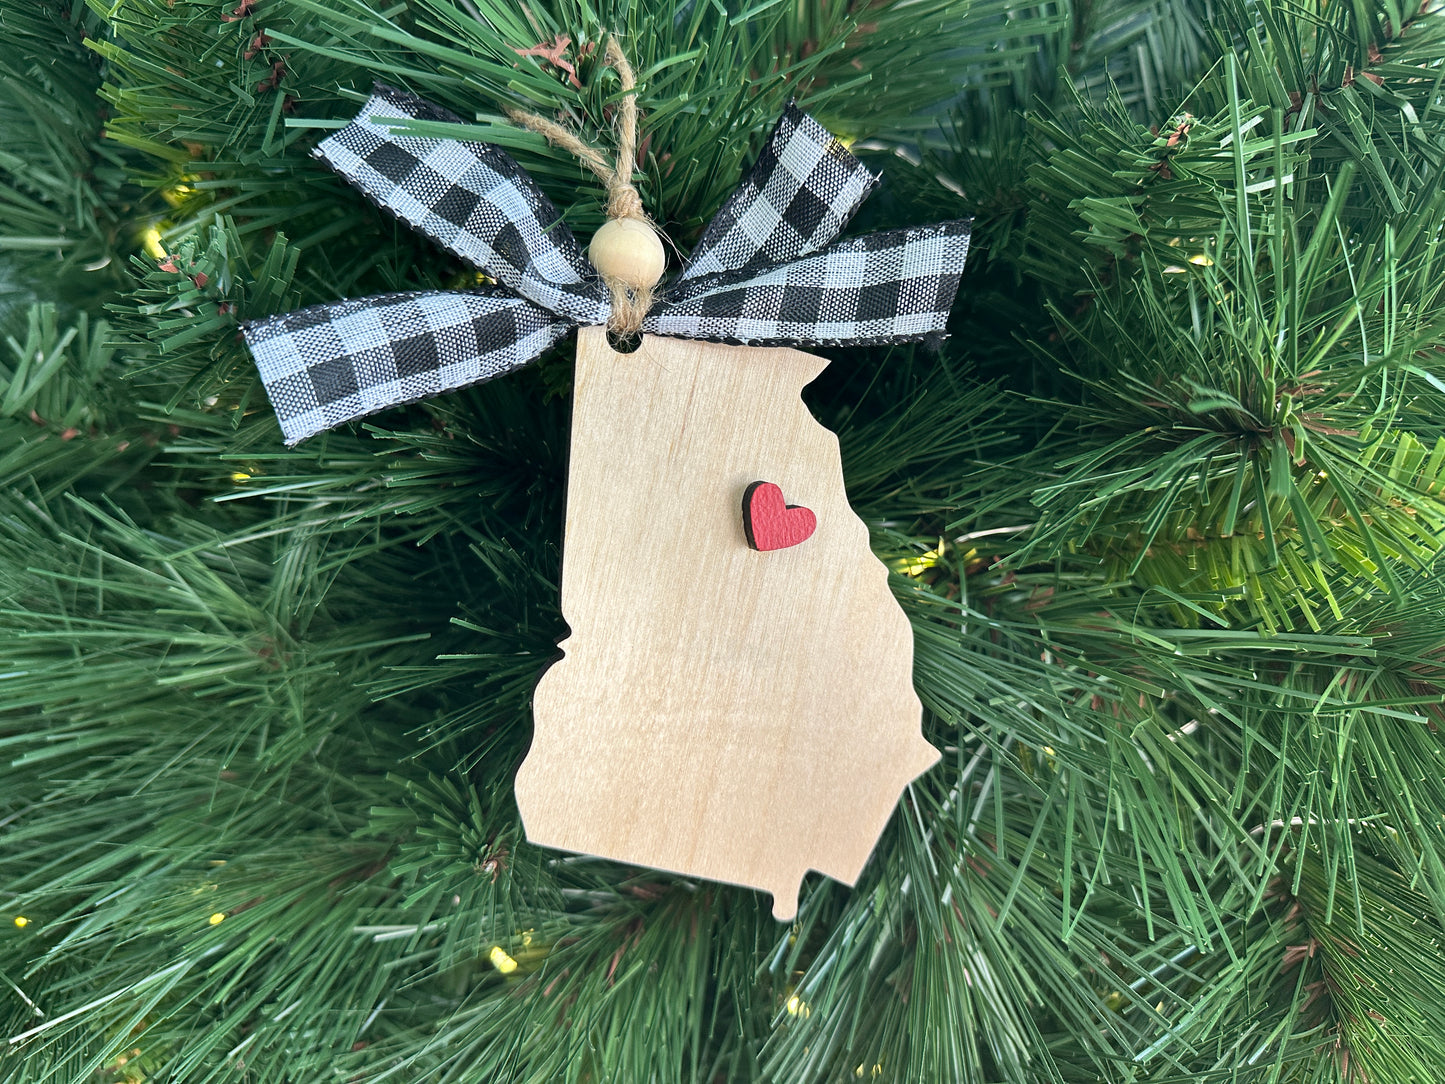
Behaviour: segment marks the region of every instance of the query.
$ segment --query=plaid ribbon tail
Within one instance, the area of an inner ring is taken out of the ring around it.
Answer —
[[[748,177],[713,218],[678,279],[679,286],[717,274],[759,269],[817,252],[835,239],[878,181],[822,124],[789,103]]]
[[[394,293],[325,304],[248,323],[242,327],[288,446],[331,427],[388,408],[487,380],[529,363],[569,332],[574,324],[522,298],[492,291]]]
[[[902,230],[879,232],[835,244],[820,252],[764,269],[747,268],[696,279],[674,290],[647,318],[643,329],[660,335],[768,346],[786,345],[809,346],[877,345],[941,339],[968,253],[972,219]]]
[[[463,126],[461,117],[415,96],[378,83],[367,103],[350,123],[322,142],[314,153],[381,208],[534,303],[578,324],[604,324],[610,313],[610,297],[553,204],[524,170],[501,148],[481,142],[400,134],[393,129],[410,121]]]

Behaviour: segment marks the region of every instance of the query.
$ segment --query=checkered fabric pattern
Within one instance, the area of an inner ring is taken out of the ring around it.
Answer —
[[[643,329],[661,335],[762,345],[826,345],[899,343],[942,336],[969,246],[970,222],[954,221],[921,228],[875,233],[834,245],[818,253],[758,271],[745,269],[683,284],[649,314]]]
[[[609,294],[579,250],[577,242],[554,205],[507,153],[490,144],[394,134],[385,121],[414,119],[462,122],[452,113],[393,88],[377,84],[370,99],[352,122],[322,142],[314,153],[383,208],[534,303],[578,324],[604,324],[610,313]]]
[[[243,330],[289,446],[344,421],[493,378],[527,363],[570,332],[572,325],[520,297],[498,291],[396,293],[316,306],[246,324]]]
[[[408,94],[379,85],[356,119],[320,144],[316,154],[383,208],[504,284],[493,290],[393,294],[326,304],[242,325],[288,444],[378,410],[472,384],[526,364],[579,325],[605,324],[610,314],[609,296],[552,204],[506,152],[488,144],[394,134],[388,120],[422,119],[459,123],[457,116]],[[969,220],[883,233],[831,244],[877,180],[827,130],[790,103],[751,175],[713,220],[681,275],[661,290],[643,328],[656,334],[750,344],[817,346],[896,343],[941,337],[956,292],[969,245]]]
[[[709,225],[677,280],[679,284],[715,274],[768,266],[815,252],[834,240],[878,181],[828,130],[790,101],[747,180],[735,191]]]

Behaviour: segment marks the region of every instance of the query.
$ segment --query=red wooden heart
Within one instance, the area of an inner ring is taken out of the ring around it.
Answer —
[[[785,505],[781,487],[769,482],[757,481],[747,487],[742,502],[744,528],[750,547],[762,551],[775,550],[794,546],[806,540],[814,533],[817,523],[815,514],[805,506]]]

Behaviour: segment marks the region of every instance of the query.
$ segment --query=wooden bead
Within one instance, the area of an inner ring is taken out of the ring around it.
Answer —
[[[646,223],[636,219],[610,219],[594,235],[588,251],[590,261],[603,277],[616,279],[639,290],[650,290],[661,278],[666,265],[666,254],[660,238]]]

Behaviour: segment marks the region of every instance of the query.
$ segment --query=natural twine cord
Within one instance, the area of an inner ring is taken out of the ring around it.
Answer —
[[[604,182],[608,195],[607,214],[609,219],[635,219],[656,230],[644,210],[639,194],[631,182],[636,159],[637,129],[636,80],[632,69],[615,37],[609,37],[604,52],[605,62],[616,70],[624,92],[614,126],[616,137],[616,160],[610,163],[603,153],[563,126],[534,113],[508,107],[507,115],[516,123],[543,136],[550,144],[572,154]],[[604,274],[603,279],[611,294],[612,309],[608,324],[610,331],[629,338],[639,332],[653,299],[651,286],[640,288]]]

